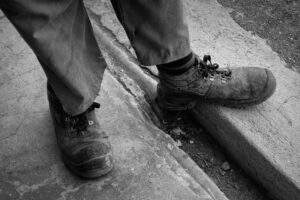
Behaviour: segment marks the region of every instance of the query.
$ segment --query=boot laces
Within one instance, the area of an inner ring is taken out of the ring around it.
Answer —
[[[232,72],[229,68],[223,69],[219,69],[219,65],[215,63],[213,64],[212,64],[210,55],[204,55],[203,60],[200,59],[199,56],[196,55],[196,59],[195,64],[197,66],[199,74],[203,77],[207,78],[208,77],[212,77],[216,75],[222,76],[220,77],[223,78],[228,78],[230,77]]]
[[[91,112],[96,108],[100,108],[100,104],[96,102],[92,102],[94,103],[84,112],[78,115],[74,116],[67,116],[65,119],[65,120],[70,128],[68,129],[72,132],[76,132],[79,133],[86,130],[88,126],[93,124],[95,122],[87,120],[87,114]]]

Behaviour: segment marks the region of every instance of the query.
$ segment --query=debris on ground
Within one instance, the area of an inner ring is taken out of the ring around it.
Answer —
[[[181,141],[179,139],[176,143],[177,148],[178,147],[181,147],[182,145]]]
[[[231,198],[228,199],[237,200],[270,200],[264,195],[264,191],[260,191],[261,189],[246,176],[243,171],[239,170],[234,163],[229,164],[224,153],[224,151],[216,142],[197,122],[193,121],[192,115],[188,112],[183,113],[177,113],[165,116],[163,123],[164,125],[163,130],[174,139],[175,145],[190,155],[193,160],[209,175],[223,192]],[[173,145],[169,144],[167,148],[172,149]]]
[[[222,163],[221,168],[225,171],[227,171],[231,169],[230,164],[226,161]]]
[[[185,132],[180,129],[182,128],[177,127],[175,128],[172,130],[171,129],[171,134],[172,132],[175,136],[186,135],[186,133]]]
[[[220,169],[219,172],[223,177],[226,173],[224,170]]]

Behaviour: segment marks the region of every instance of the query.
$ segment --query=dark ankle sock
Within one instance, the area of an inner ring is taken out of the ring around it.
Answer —
[[[169,63],[157,65],[157,68],[159,72],[168,73],[166,74],[175,75],[179,75],[183,73],[189,69],[194,63],[195,58],[193,52],[191,52],[191,53],[184,57],[175,61]]]

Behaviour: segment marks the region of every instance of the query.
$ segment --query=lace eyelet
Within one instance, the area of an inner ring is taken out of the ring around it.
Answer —
[[[94,124],[94,122],[90,120],[88,121],[88,125],[90,125],[90,126]]]

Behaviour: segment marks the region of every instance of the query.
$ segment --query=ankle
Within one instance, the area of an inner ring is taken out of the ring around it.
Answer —
[[[195,62],[195,56],[193,52],[182,58],[169,63],[157,65],[157,68],[160,73],[162,73],[170,75],[179,75],[185,72],[191,68]]]

